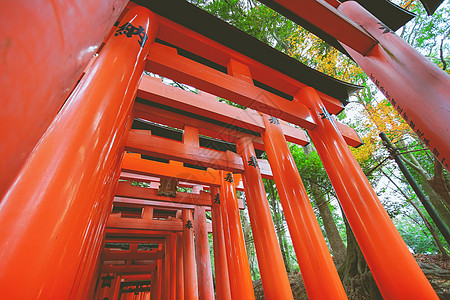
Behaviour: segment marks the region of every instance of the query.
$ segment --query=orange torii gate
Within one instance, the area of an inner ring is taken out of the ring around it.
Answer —
[[[19,140],[8,133],[3,140],[9,145],[4,149],[0,193],[3,197],[0,206],[1,241],[0,288],[7,299],[39,298],[62,299],[212,299],[214,295],[207,237],[209,231],[213,232],[216,280],[216,298],[221,299],[253,299],[254,295],[239,215],[242,205],[235,194],[241,180],[246,197],[264,293],[267,299],[293,299],[277,240],[261,177],[275,179],[308,296],[317,299],[346,299],[345,294],[286,141],[304,145],[309,141],[303,131],[288,124],[292,123],[307,130],[324,164],[349,222],[383,296],[390,299],[437,297],[398,233],[348,148],[361,143],[353,129],[337,122],[332,115],[340,112],[349,94],[359,88],[320,74],[277,52],[183,1],[141,1],[126,3],[120,0],[94,4],[84,0],[78,6],[84,12],[73,15],[66,12],[74,1],[25,11],[32,16],[26,20],[55,40],[41,48],[41,36],[30,35],[29,65],[44,74],[32,74],[33,84],[22,86],[22,60],[13,57],[5,69],[10,77],[0,84],[21,91],[7,108],[9,125],[16,126],[19,119],[23,124]],[[423,60],[401,42],[368,33],[355,23],[375,25],[376,21],[355,4],[304,0],[311,13],[308,22],[338,39],[346,49],[383,83],[391,75],[383,73],[396,63],[386,61],[382,71],[372,64],[384,58],[379,41],[397,50],[398,44],[419,62]],[[179,194],[173,198],[159,195],[155,188],[162,178],[176,181],[193,192]],[[441,119],[436,117],[439,131],[429,143],[440,159],[445,157],[447,135]],[[142,74],[144,70],[193,86],[204,92],[196,94],[165,85],[162,81]],[[436,89],[439,97],[430,107],[443,103],[443,88],[449,81],[430,65],[421,64],[421,68],[441,78]],[[216,95],[248,107],[243,110],[216,101]],[[282,0],[274,1],[295,15],[303,11]],[[20,49],[23,37],[8,38],[11,49]],[[3,19],[18,28],[22,25],[12,12]],[[205,222],[205,211],[211,207],[212,226]],[[44,20],[49,20],[59,31],[47,31]],[[23,8],[20,1],[0,11]],[[434,91],[414,95],[416,103]],[[426,128],[417,115],[409,114],[416,124]],[[130,181],[149,184],[149,188],[130,185]],[[268,161],[257,158],[261,150],[267,153]],[[346,29],[337,33],[332,21]],[[52,64],[40,60],[51,53]],[[73,35],[71,40],[64,35],[67,28]],[[87,60],[99,46],[98,56]],[[423,87],[431,77],[421,78]]]

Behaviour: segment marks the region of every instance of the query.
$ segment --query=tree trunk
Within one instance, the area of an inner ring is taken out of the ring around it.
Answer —
[[[324,196],[321,192],[319,186],[315,183],[311,183],[311,191],[312,197],[315,203],[319,210],[322,219],[326,234],[330,244],[336,265],[339,267],[345,261],[347,249],[340,235],[334,220],[332,213]]]
[[[349,300],[369,299],[373,300],[378,299],[383,299],[362,253],[357,243],[354,235],[345,217],[344,220],[346,226],[347,236],[347,255],[344,262],[338,271]]]
[[[422,179],[421,185],[424,191],[427,195],[431,203],[445,224],[450,228],[450,205],[446,204],[450,201],[450,194],[447,188],[447,181],[444,176],[442,168],[438,162],[434,162],[435,175],[432,178],[427,172],[420,164],[411,152],[403,155],[400,155],[401,159],[409,166],[417,172]],[[400,147],[404,147],[404,143],[399,143]],[[434,186],[439,186],[438,188],[434,188]]]
[[[450,207],[450,197],[449,184],[450,184],[449,180],[445,177],[443,168],[441,163],[435,158],[433,159],[434,169],[434,175],[428,182],[433,189],[442,199],[445,204],[446,204],[447,208]]]
[[[284,225],[282,221],[281,214],[278,208],[277,197],[274,188],[274,184],[273,180],[265,180],[265,185],[269,191],[269,203],[271,207],[272,212],[272,216],[276,230],[276,232],[282,255],[286,270],[289,274],[291,268],[290,265],[290,260],[288,252],[289,250],[285,246],[284,240],[286,240]]]
[[[418,206],[411,200],[412,201],[409,201],[411,204],[415,209],[424,222],[425,225],[431,234],[442,255],[443,255],[443,259],[449,259],[449,258],[445,249],[440,241],[435,229],[434,228],[430,222],[426,218],[420,210]]]
[[[339,266],[343,263],[346,257],[346,253],[347,249],[340,235],[331,211],[321,190],[319,186],[316,182],[308,181],[311,188],[311,193],[312,199],[315,203],[319,210],[320,215],[322,219],[325,231],[330,244],[336,265]],[[310,145],[303,148],[306,155],[310,154],[312,150]]]
[[[441,218],[443,222],[448,226],[446,227],[450,227],[450,212],[446,206],[444,201],[442,199],[435,191],[429,183],[424,181],[423,183],[422,181],[422,187],[424,191],[427,195],[431,203]]]
[[[247,255],[250,269],[253,278],[258,273],[259,273],[254,267],[254,253],[252,248],[253,240],[251,234],[251,227],[248,219],[246,215],[245,211],[241,211],[240,214],[243,231],[244,238]]]
[[[409,198],[395,182],[382,170],[381,171],[381,172],[397,189],[401,194],[405,197],[406,201],[410,203],[419,215],[423,221],[425,225],[431,234],[435,242],[443,256],[443,259],[447,259],[449,258],[445,249],[440,241],[435,229],[432,225],[420,210],[418,206],[415,204],[413,200],[409,199]]]

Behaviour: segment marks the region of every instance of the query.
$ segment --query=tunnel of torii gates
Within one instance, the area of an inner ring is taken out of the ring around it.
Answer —
[[[301,145],[309,143],[305,129],[318,152],[346,216],[382,294],[387,299],[437,299],[436,295],[391,221],[347,146],[357,147],[361,142],[354,130],[336,121],[334,116],[342,110],[350,94],[360,88],[331,78],[309,68],[184,1],[141,1],[134,3],[123,0],[46,2],[36,1],[1,1],[2,81],[2,132],[0,192],[2,199],[0,206],[0,288],[3,299],[214,299],[255,299],[238,209],[248,209],[265,299],[293,299],[261,178],[269,178],[275,181],[307,293],[310,299],[345,299],[346,295],[286,141]],[[449,153],[448,117],[450,84],[448,76],[417,53],[358,3],[314,0],[294,1],[266,1],[332,37],[366,72],[447,169]],[[144,70],[197,88],[200,92],[195,93],[168,85],[158,77],[142,75]],[[213,281],[208,240],[210,231],[213,237],[215,285]],[[245,110],[217,101],[218,96],[245,106]],[[245,192],[245,202],[237,197],[236,190]],[[206,211],[211,211],[212,224],[206,221]],[[268,160],[260,158],[264,151]]]

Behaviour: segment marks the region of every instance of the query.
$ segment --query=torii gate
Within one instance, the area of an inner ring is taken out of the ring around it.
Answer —
[[[205,218],[205,206],[212,209],[217,299],[254,299],[239,216],[235,182],[242,176],[265,297],[269,299],[293,299],[277,240],[262,182],[262,175],[275,180],[309,298],[346,299],[345,294],[285,140],[303,145],[308,142],[304,132],[285,123],[290,122],[307,130],[323,162],[343,209],[383,296],[389,299],[437,297],[384,210],[347,146],[361,143],[353,130],[337,122],[332,115],[339,113],[349,93],[358,88],[338,81],[305,67],[219,21],[208,23],[213,18],[184,2],[138,1],[139,5],[118,0],[99,3],[86,1],[76,5],[70,1],[53,6],[36,2],[40,8],[32,12],[18,2],[0,10],[6,14],[11,8],[30,13],[25,20],[15,18],[14,12],[2,18],[18,28],[28,22],[49,35],[26,34],[28,48],[21,45],[22,36],[7,37],[5,46],[24,51],[40,80],[23,87],[24,65],[5,49],[7,82],[20,96],[11,100],[15,113],[8,116],[6,127],[23,122],[18,137],[6,132],[1,192],[4,196],[0,205],[1,243],[0,288],[7,299],[123,298],[184,299],[211,299],[214,295],[206,234],[209,230]],[[397,50],[390,52],[403,58],[413,56],[419,63],[424,61],[409,48],[392,38],[368,34],[339,11],[374,31],[377,22],[355,3],[334,3],[334,7],[320,1],[308,0],[312,12],[328,17],[325,28],[332,19],[348,29],[337,38],[355,55],[374,75],[393,67],[388,61],[381,71],[370,64],[383,56],[380,41]],[[157,195],[156,190],[126,184],[120,180],[157,183],[154,178],[175,178],[187,184],[201,185],[210,192],[180,194],[173,199]],[[167,86],[156,79],[144,76],[140,82],[144,69],[192,86],[207,93],[194,94]],[[434,67],[423,63],[420,69],[440,78],[436,103],[448,107],[442,93],[449,80]],[[438,116],[439,134],[430,142],[445,159],[448,140],[444,122]],[[180,15],[174,7],[181,7],[184,18],[196,18],[191,28],[163,16],[165,10]],[[198,32],[207,30],[213,28],[229,28],[214,34],[228,34],[228,43]],[[218,103],[210,94],[232,100],[250,109],[240,110]],[[182,141],[176,141],[177,130],[170,133],[158,124],[183,129]],[[106,245],[129,244],[127,251],[111,250]],[[258,159],[255,149],[266,150],[268,161]],[[216,138],[205,148],[200,135]],[[135,118],[146,121],[137,129],[130,129]],[[235,47],[258,50],[254,57]],[[97,56],[88,62],[106,34]],[[139,250],[140,244],[156,246],[151,249]],[[420,116],[414,115],[415,123],[423,127]],[[167,135],[154,136],[156,130],[166,131]],[[165,164],[148,157],[172,161]],[[73,14],[72,7],[81,7],[78,14]],[[428,80],[411,76],[405,80]],[[194,229],[196,237],[194,254]]]

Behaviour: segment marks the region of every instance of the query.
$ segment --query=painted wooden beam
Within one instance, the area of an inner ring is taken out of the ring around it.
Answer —
[[[207,169],[206,171],[185,167],[178,165],[174,165],[143,159],[141,159],[141,154],[129,153],[125,153],[122,163],[122,171],[145,175],[157,176],[165,178],[176,178],[183,181],[207,185],[211,185],[216,186],[220,185],[220,179],[217,170],[211,169]]]
[[[171,160],[175,160],[204,167],[206,167],[240,173],[243,172],[243,164],[242,159],[238,154],[228,151],[224,152],[200,147],[196,145],[192,146],[183,143],[168,139],[151,135],[148,130],[130,130],[126,143],[125,150],[142,154]]]
[[[270,3],[276,3],[287,10],[303,19],[332,36],[353,49],[362,55],[366,55],[377,43],[376,39],[356,23],[339,11],[337,9],[340,3],[339,1],[311,0],[296,1],[284,0],[275,0],[265,1],[261,1],[271,6]]]
[[[307,129],[313,129],[316,125],[313,120],[309,110],[306,106],[295,104],[290,101],[236,78],[181,56],[177,54],[176,49],[155,43],[151,47],[147,61],[146,70],[167,77],[176,81],[191,85],[200,89],[242,105],[265,113],[295,124]]]
[[[152,272],[156,267],[156,263],[150,263],[152,264],[142,265],[102,265],[100,268],[100,272],[103,273],[116,273],[121,275],[124,274],[147,274]]]
[[[172,197],[162,196],[157,194],[157,189],[141,187],[137,186],[132,186],[130,182],[124,182],[122,181],[118,183],[116,191],[116,196],[123,197],[139,199],[148,200],[152,200],[156,202],[155,204],[159,202],[178,204],[184,204],[206,206],[211,206],[211,197],[210,193],[205,192],[201,191],[200,194],[178,192],[176,197]],[[150,203],[146,202],[144,203],[148,205]]]
[[[123,197],[115,197],[113,201],[114,204],[125,204],[139,206],[141,207],[145,205],[151,206],[155,208],[181,209],[194,209],[196,205],[185,204],[169,202],[165,201],[159,201],[140,199],[131,198]],[[238,198],[239,209],[244,209],[243,199]],[[208,206],[204,206],[206,210],[211,211],[211,202]]]
[[[133,229],[140,229],[152,231],[174,231],[181,232],[183,229],[183,222],[179,219],[164,220],[148,219],[124,218],[117,217],[111,214],[107,221],[106,228]],[[208,232],[212,232],[211,222],[208,226]]]
[[[163,84],[160,79],[148,76],[143,76],[138,91],[138,96],[145,99],[158,103],[170,106],[192,113],[204,116],[214,120],[220,121],[230,125],[239,127],[261,133],[264,129],[261,117],[257,112],[250,109],[244,110],[218,101],[214,95],[212,97],[205,93],[196,94]],[[233,142],[238,138],[245,136],[250,136],[256,145],[261,144],[258,148],[263,149],[263,144],[260,138],[238,131],[208,122],[180,115],[176,113],[163,110],[140,103],[135,103],[134,109],[136,118],[140,118],[179,128],[186,124],[199,128],[202,134],[216,138]],[[282,129],[287,140],[300,145],[306,145],[309,141],[305,132],[301,129],[290,126],[282,121]]]
[[[256,111],[249,109],[244,110],[227,104],[219,102],[212,96],[207,93],[203,93],[197,94],[164,84],[161,79],[144,75],[141,81],[138,90],[138,97],[154,102],[219,121],[234,126],[260,133],[265,130],[261,117]],[[245,136],[249,137],[253,140],[255,148],[260,150],[264,150],[263,142],[260,138],[246,134],[214,124],[204,121],[180,115],[176,113],[166,111],[140,103],[135,103],[134,109],[135,117],[182,129],[184,124],[199,128],[201,134],[224,140],[231,142],[235,142],[237,138]],[[283,132],[287,141],[301,145],[305,145],[310,141],[303,130],[289,125],[285,121],[280,120]],[[360,145],[360,140],[354,129],[347,126],[342,123],[339,129],[348,144],[354,147],[354,145]],[[335,110],[329,113],[336,113],[339,111]]]
[[[101,255],[101,259],[104,261],[117,260],[154,260],[161,259],[165,256],[163,251],[159,251],[155,253],[149,252],[148,251],[136,252],[135,253],[127,251],[108,251],[106,248]]]
[[[277,60],[278,65],[270,66],[264,63],[267,59],[266,55],[262,60],[261,54],[256,55],[261,59],[253,58],[227,47],[203,35],[165,18],[161,17],[157,37],[162,40],[188,51],[226,68],[230,59],[235,59],[249,66],[253,79],[272,87],[276,87],[279,91],[292,96],[296,94],[299,90],[308,85],[302,82],[303,76],[296,74],[280,72],[282,70],[287,71],[289,63],[285,59]],[[324,93],[318,92],[328,111],[333,114],[338,114],[344,107],[340,100]],[[350,86],[351,90],[356,90],[358,86]],[[301,68],[300,73],[306,71]],[[294,63],[299,63],[295,60]]]

